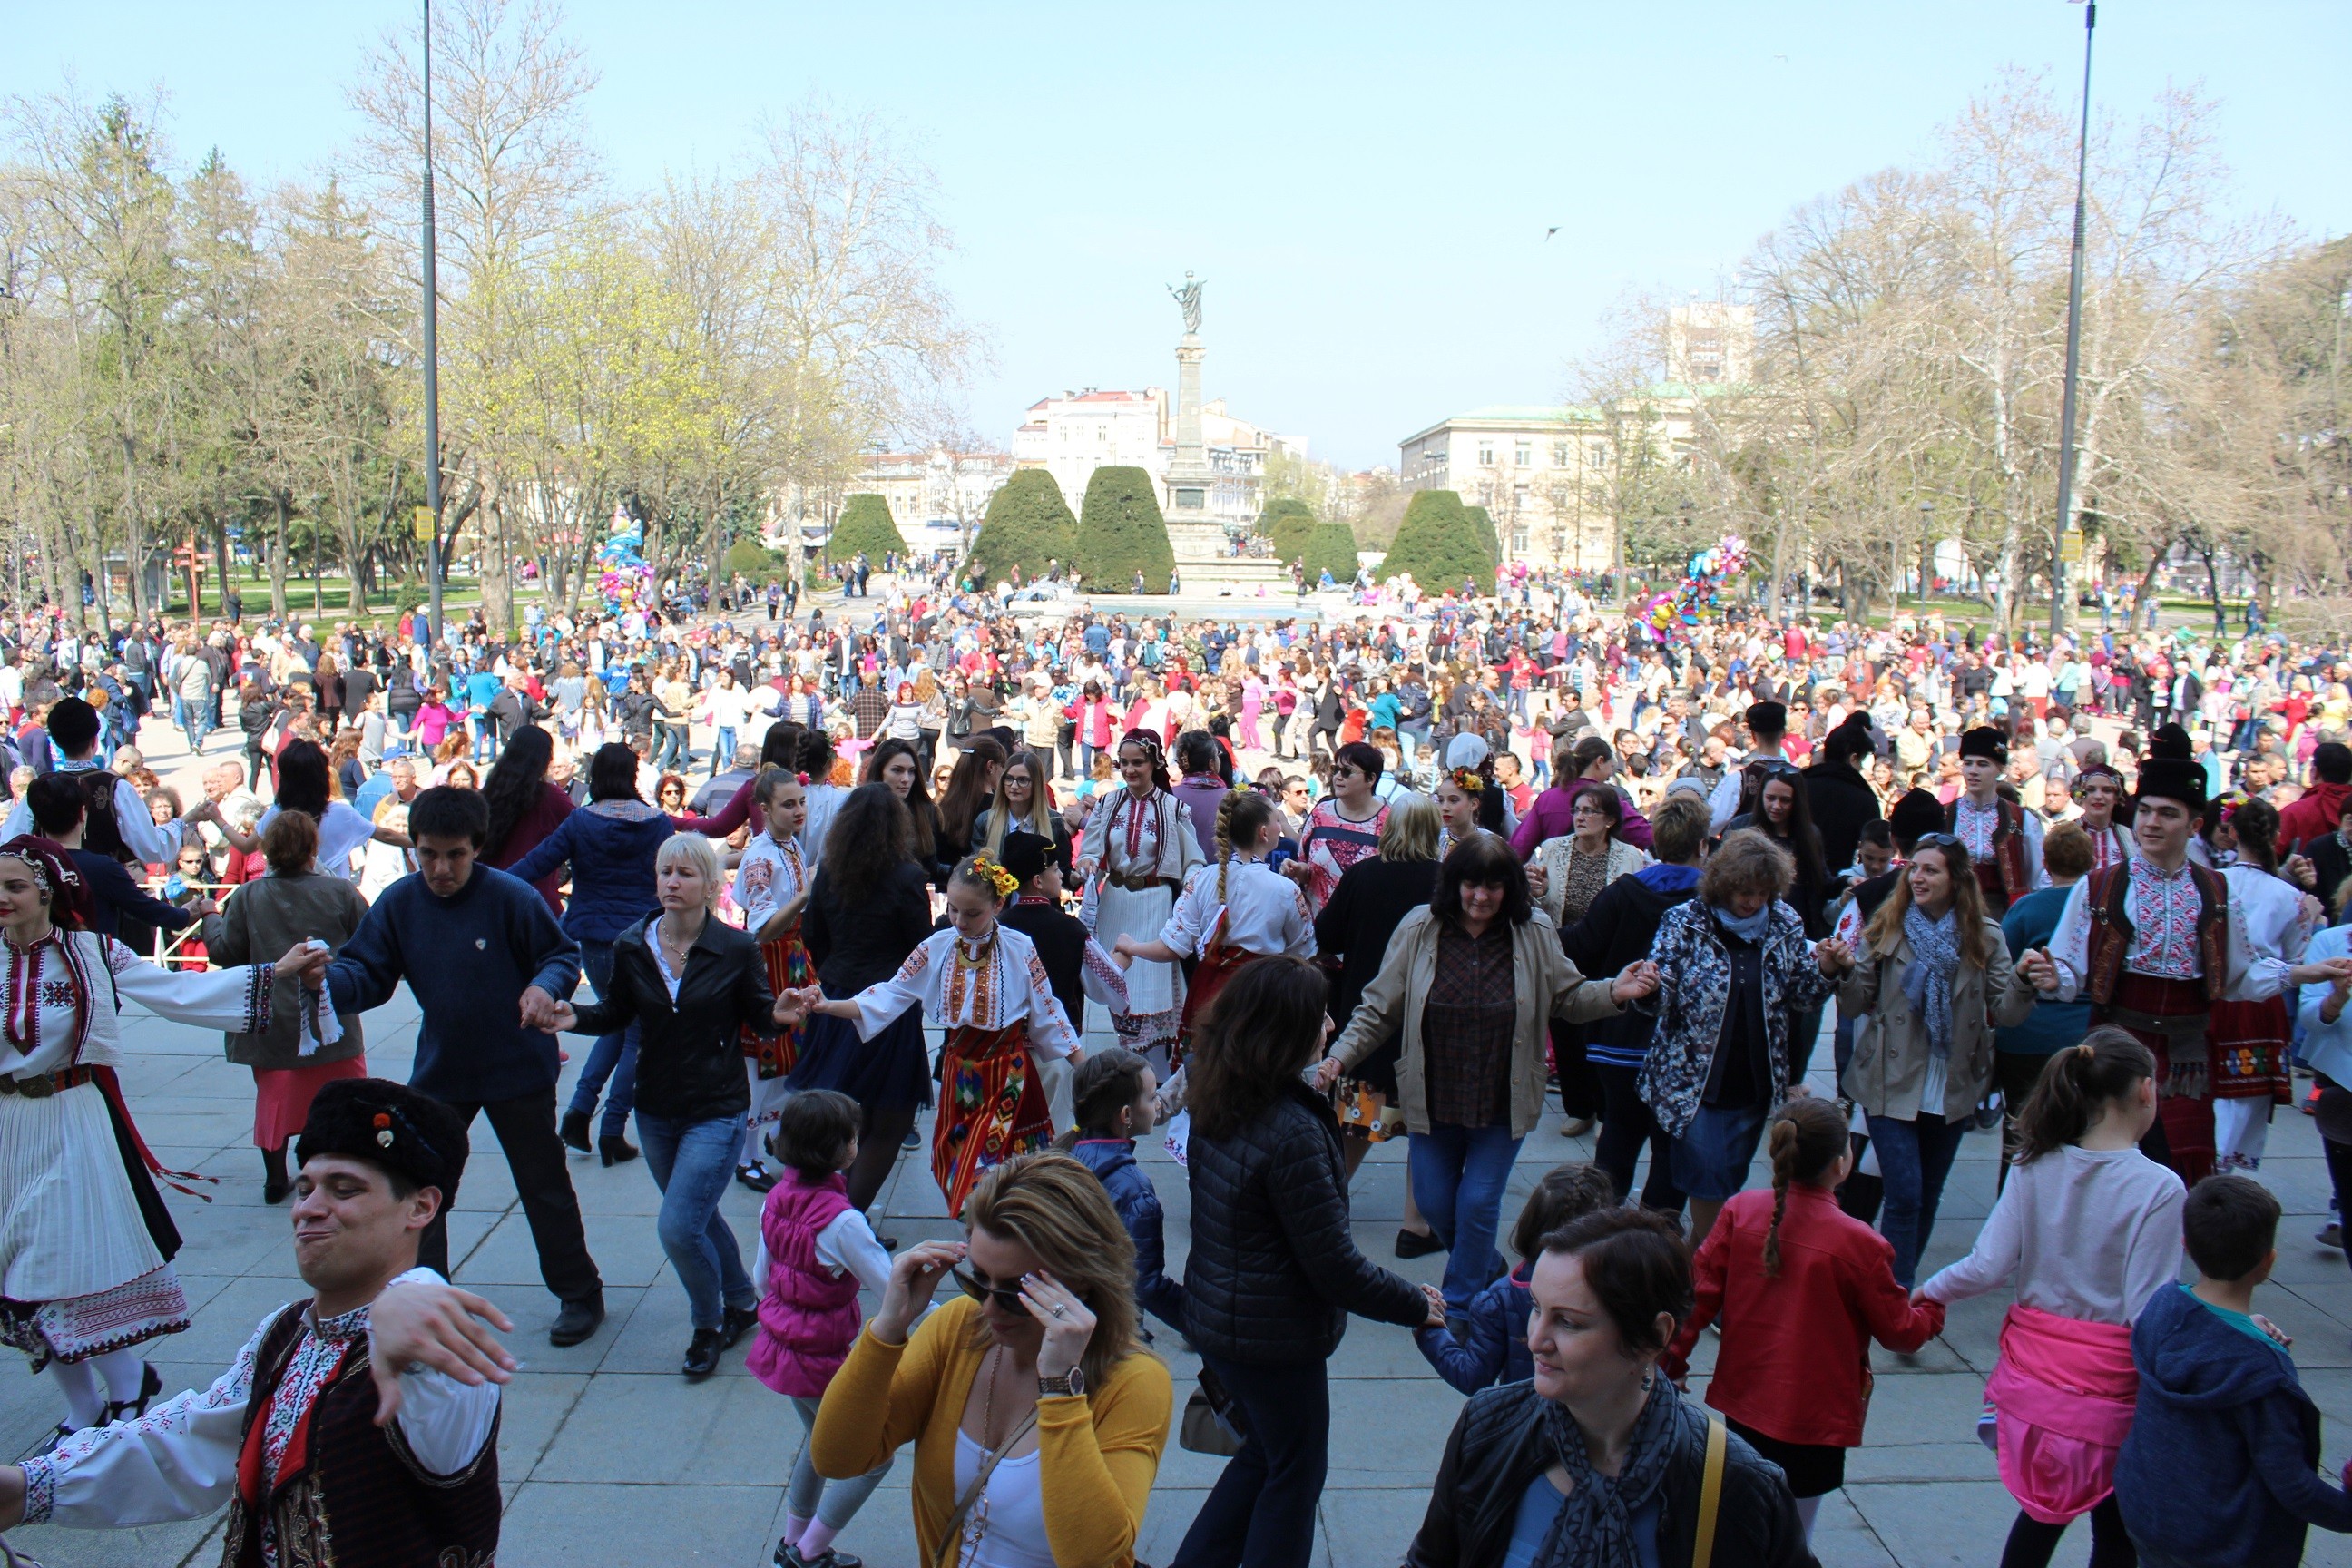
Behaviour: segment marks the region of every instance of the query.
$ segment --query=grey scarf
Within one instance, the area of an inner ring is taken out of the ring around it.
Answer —
[[[1665,1376],[1653,1373],[1650,1394],[1635,1423],[1621,1470],[1613,1479],[1593,1469],[1580,1429],[1567,1407],[1551,1400],[1539,1401],[1541,1418],[1559,1461],[1569,1473],[1572,1487],[1532,1562],[1532,1568],[1638,1568],[1632,1518],[1655,1498],[1676,1446],[1680,1395]]]
[[[1940,920],[1930,921],[1916,905],[1906,911],[1903,928],[1914,957],[1904,971],[1901,982],[1906,997],[1924,1019],[1932,1053],[1948,1058],[1952,1036],[1953,984],[1959,961],[1956,910],[1948,909]]]

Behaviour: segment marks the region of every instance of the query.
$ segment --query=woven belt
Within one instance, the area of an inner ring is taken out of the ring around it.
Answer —
[[[73,1067],[49,1073],[26,1077],[0,1076],[0,1095],[16,1095],[30,1099],[45,1099],[65,1089],[92,1081],[95,1070],[87,1067]]]
[[[2207,1034],[2207,1018],[2205,1015],[2194,1014],[2160,1016],[2111,1005],[2098,1011],[2097,1022],[2118,1025],[2126,1028],[2161,1035],[2169,1042],[2203,1043]]]
[[[1111,885],[1131,892],[1141,892],[1162,887],[1175,887],[1179,885],[1175,879],[1153,875],[1131,874],[1127,876],[1107,875],[1106,879]]]

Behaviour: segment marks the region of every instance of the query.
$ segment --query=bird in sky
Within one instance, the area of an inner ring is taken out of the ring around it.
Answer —
[[[1547,241],[1559,231],[1559,226],[1552,226],[1547,229],[1545,239]]]

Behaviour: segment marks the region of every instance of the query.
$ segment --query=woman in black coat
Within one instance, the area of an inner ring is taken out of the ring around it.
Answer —
[[[1853,864],[1864,825],[1884,819],[1878,795],[1860,770],[1874,754],[1874,743],[1866,716],[1858,710],[1822,741],[1819,758],[1801,774],[1811,819],[1822,843],[1825,868],[1832,878]]]
[[[1673,1219],[1647,1210],[1619,1207],[1589,1214],[1546,1239],[1531,1272],[1533,1379],[1481,1391],[1465,1403],[1445,1449],[1423,1523],[1406,1556],[1406,1568],[1494,1568],[1506,1561],[1520,1521],[1531,1512],[1542,1522],[1541,1562],[1561,1568],[1609,1568],[1636,1561],[1687,1568],[1698,1558],[1744,1568],[1811,1568],[1807,1532],[1781,1471],[1727,1430],[1714,1519],[1705,1553],[1699,1550],[1710,1429],[1718,1418],[1680,1394],[1655,1364],[1694,1302],[1689,1256]]]
[[[1418,1287],[1365,1259],[1352,1241],[1339,1130],[1328,1102],[1300,1078],[1324,1040],[1327,987],[1319,971],[1306,960],[1276,955],[1249,963],[1232,979],[1206,1014],[1188,1068],[1192,1244],[1185,1272],[1184,1331],[1205,1365],[1239,1404],[1246,1435],[1186,1534],[1175,1568],[1293,1563],[1307,1561],[1328,1463],[1329,1404],[1326,1363],[1341,1340],[1349,1312],[1409,1328],[1443,1322],[1443,1301],[1433,1287]]]
[[[867,783],[849,793],[833,816],[803,916],[803,938],[826,998],[841,999],[891,976],[932,931],[928,871],[916,858],[913,821],[906,804],[888,783]],[[931,1104],[931,1078],[919,1009],[910,1008],[869,1041],[861,1040],[855,1025],[824,1014],[811,1015],[789,1082],[792,1089],[832,1089],[856,1100],[863,1112],[857,1155],[845,1175],[849,1202],[861,1210],[870,1205],[887,1182],[919,1109]]]
[[[697,1381],[714,1373],[720,1353],[756,1323],[757,1289],[746,1271],[737,1240],[718,1209],[733,1169],[750,1099],[741,1046],[743,1028],[769,1035],[782,1031],[760,946],[750,935],[709,916],[722,882],[711,842],[695,834],[666,838],[656,858],[656,890],[663,912],[629,926],[614,942],[609,993],[596,1004],[558,1005],[556,1027],[600,1037],[640,1026],[635,1109],[643,1153],[663,1196],[657,1228],[665,1252],[688,1296],[694,1328],[681,1371]]]

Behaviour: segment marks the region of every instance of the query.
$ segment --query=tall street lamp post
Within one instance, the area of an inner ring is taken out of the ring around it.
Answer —
[[[2078,149],[2078,187],[2074,216],[2063,389],[2062,401],[2057,508],[2052,569],[2053,595],[2050,626],[2053,640],[2064,631],[2067,590],[2064,553],[2073,515],[2076,458],[2075,441],[2083,284],[2085,258],[2087,145],[2093,41],[2095,37],[2096,4],[2086,4],[2084,83]]]
[[[426,509],[430,515],[428,546],[429,627],[432,645],[438,647],[443,631],[443,574],[441,558],[442,465],[438,429],[437,363],[437,303],[434,177],[431,132],[430,0],[424,0],[424,162],[422,189],[422,234],[424,310],[425,410]]]

